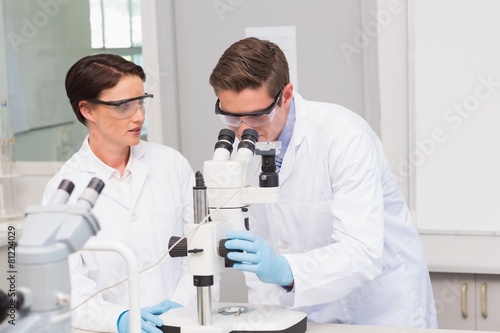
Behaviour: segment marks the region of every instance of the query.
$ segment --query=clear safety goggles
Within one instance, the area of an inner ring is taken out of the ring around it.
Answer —
[[[144,112],[146,112],[154,95],[146,93],[144,95],[132,98],[114,101],[104,101],[97,99],[92,99],[88,101],[92,103],[108,106],[108,113],[111,117],[119,119],[125,119],[130,118],[140,109]]]
[[[269,123],[274,119],[276,112],[276,106],[281,98],[281,94],[283,90],[280,90],[276,96],[272,104],[265,109],[253,112],[242,114],[235,114],[224,111],[221,108],[219,99],[217,99],[215,106],[215,114],[217,114],[223,123],[229,126],[234,127],[239,127],[243,121],[244,122],[251,127],[257,127],[265,125]]]

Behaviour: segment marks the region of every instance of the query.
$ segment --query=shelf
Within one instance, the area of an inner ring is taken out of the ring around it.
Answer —
[[[0,179],[9,179],[18,178],[22,176],[21,174],[0,174]]]
[[[25,214],[21,212],[17,213],[7,214],[1,215],[0,213],[0,223],[3,222],[24,218]]]

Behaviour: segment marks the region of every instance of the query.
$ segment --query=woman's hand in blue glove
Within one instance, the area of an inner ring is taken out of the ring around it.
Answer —
[[[277,284],[283,286],[289,286],[293,281],[293,275],[288,262],[283,256],[279,256],[275,254],[268,242],[252,233],[247,231],[235,231],[227,234],[226,236],[229,240],[225,244],[226,248],[232,250],[239,250],[245,252],[229,252],[227,256],[230,259],[237,262],[233,266],[236,270],[251,272],[255,273],[262,282]]]
[[[158,327],[163,325],[163,322],[158,316],[166,312],[171,309],[181,307],[181,305],[175,302],[169,300],[165,300],[157,305],[150,307],[141,308],[141,331],[147,333],[163,333]],[[130,333],[130,314],[128,310],[121,313],[117,321],[117,327],[119,333]]]

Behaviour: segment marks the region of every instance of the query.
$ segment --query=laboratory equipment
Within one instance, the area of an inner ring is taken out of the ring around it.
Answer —
[[[23,214],[18,209],[15,181],[20,175],[14,172],[13,153],[14,138],[10,126],[8,114],[8,106],[7,101],[0,98],[0,221],[10,221],[22,218]]]
[[[22,236],[17,245],[12,247],[15,251],[15,259],[9,263],[7,274],[11,281],[11,286],[7,293],[8,299],[6,312],[7,316],[1,327],[0,332],[8,333],[13,332],[19,333],[30,332],[71,332],[71,322],[70,299],[71,292],[68,257],[71,253],[80,250],[90,237],[96,234],[100,229],[98,221],[93,215],[91,210],[104,186],[103,182],[97,178],[93,178],[81,194],[75,204],[70,206],[66,204],[74,188],[74,184],[68,180],[63,180],[47,205],[28,207]]]
[[[12,172],[12,157],[13,151],[12,151],[14,140],[10,126],[8,114],[7,101],[0,99],[0,175],[10,175]]]
[[[197,289],[197,302],[196,309],[192,306],[173,309],[160,316],[164,323],[163,331],[188,333],[203,332],[227,333],[232,332],[285,332],[302,333],[306,331],[306,314],[298,311],[290,310],[280,306],[257,304],[215,303],[213,311],[210,288],[213,284],[213,276],[220,273],[227,267],[234,265],[227,257],[228,250],[224,246],[225,236],[229,231],[240,230],[250,230],[249,213],[250,205],[257,203],[273,203],[279,201],[279,180],[275,165],[275,159],[281,148],[281,142],[258,142],[258,133],[252,129],[246,129],[243,133],[235,157],[231,159],[235,135],[231,129],[222,129],[219,134],[212,159],[204,162],[203,173],[196,172],[196,184],[193,189],[194,209],[194,223],[188,231],[186,238],[172,237],[169,243],[171,257],[188,256],[188,273],[193,276],[193,282]],[[253,155],[262,156],[258,187],[249,185],[252,174],[259,171],[252,168]]]

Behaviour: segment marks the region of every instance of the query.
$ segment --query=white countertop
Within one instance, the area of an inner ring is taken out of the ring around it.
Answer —
[[[452,330],[434,329],[401,328],[395,327],[372,326],[358,325],[351,325],[329,324],[320,324],[308,323],[307,332],[310,333],[474,333],[480,333],[481,331]]]
[[[307,333],[481,333],[481,331],[452,330],[427,329],[407,328],[388,327],[376,326],[352,325],[330,324],[320,324],[308,323]],[[86,331],[73,329],[71,333],[89,333],[89,331]]]

